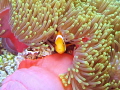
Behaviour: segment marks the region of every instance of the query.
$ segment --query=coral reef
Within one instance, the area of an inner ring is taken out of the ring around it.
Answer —
[[[41,51],[42,46],[43,43],[49,43],[50,47],[54,47],[54,42],[56,35],[57,32],[60,31],[64,39],[65,43],[73,44],[75,48],[72,48],[72,53],[74,56],[73,60],[73,64],[69,69],[68,67],[68,72],[60,75],[61,81],[62,81],[64,86],[72,85],[73,90],[96,90],[96,86],[98,90],[103,90],[120,89],[120,75],[119,77],[120,71],[119,72],[120,64],[120,32],[120,1],[118,0],[85,0],[9,0],[10,2],[9,1],[10,9],[10,20],[11,30],[12,32],[19,41],[24,43],[29,46],[32,50],[33,52],[33,49],[40,46],[39,51]],[[31,55],[30,54],[30,58],[37,58],[35,57],[31,57]],[[8,0],[4,0],[7,2]],[[52,50],[53,52],[53,49],[49,49]],[[0,9],[2,9],[1,6]],[[52,54],[51,51],[50,54]]]
[[[1,48],[1,52],[3,52],[0,56],[0,85],[1,87],[1,82],[8,76],[12,74],[17,68],[16,63],[14,60],[14,55],[8,52],[6,51],[8,50],[2,49]]]
[[[10,75],[16,70],[18,66],[17,67],[17,63],[14,58],[16,57],[5,49],[3,48],[2,44],[2,40],[0,37],[0,88],[2,83],[2,82],[6,77]]]

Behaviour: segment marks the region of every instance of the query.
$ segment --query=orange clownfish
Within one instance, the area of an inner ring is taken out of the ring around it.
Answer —
[[[55,48],[56,52],[58,52],[60,54],[64,53],[66,50],[66,45],[63,38],[61,33],[59,32],[61,31],[58,31],[55,41]]]

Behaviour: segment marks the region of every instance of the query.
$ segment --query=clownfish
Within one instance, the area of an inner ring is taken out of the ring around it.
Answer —
[[[55,49],[57,53],[61,54],[65,52],[66,50],[66,45],[62,36],[61,32],[59,31],[58,31],[55,41]]]

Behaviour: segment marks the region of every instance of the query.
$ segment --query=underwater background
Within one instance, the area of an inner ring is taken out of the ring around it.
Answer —
[[[120,0],[0,0],[0,86],[7,88],[12,84],[8,83],[8,86],[5,83],[4,79],[7,80],[7,76],[12,77],[18,72],[24,68],[32,69],[30,68],[34,66],[39,67],[38,62],[44,58],[49,60],[57,56],[62,60],[58,62],[54,61],[44,63],[48,68],[49,65],[56,74],[59,79],[61,86],[64,90],[96,90],[96,88],[99,90],[119,90],[120,88],[120,28]],[[28,84],[28,90],[33,90],[29,86]],[[25,60],[30,60],[30,63],[29,63]],[[65,58],[65,62],[61,61]],[[59,71],[63,69],[65,71]],[[0,89],[5,90],[4,88]],[[50,56],[50,58],[46,58]]]

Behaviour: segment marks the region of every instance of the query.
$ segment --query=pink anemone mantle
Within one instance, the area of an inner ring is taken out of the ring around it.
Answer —
[[[4,80],[2,84],[3,84],[1,88],[1,90],[71,90],[71,86],[69,86],[65,88],[62,84],[60,78],[59,80],[59,75],[67,72],[67,69],[71,66],[73,57],[72,55],[67,54],[63,53],[65,54],[54,54],[49,56],[43,57],[45,58],[35,60],[31,60],[27,59],[28,60],[23,60],[20,64],[19,69],[17,70],[11,75]]]
[[[28,46],[18,40],[11,31],[11,27],[9,23],[10,17],[9,19],[10,15],[9,10],[10,12],[9,8],[10,7],[6,8],[0,12],[0,26],[1,24],[0,28],[0,32],[1,34],[0,35],[1,38],[3,38],[3,43],[5,47],[8,51],[12,52],[11,49],[12,51],[14,47],[14,50],[18,51],[16,52],[21,52],[28,47]],[[5,32],[3,33],[1,33],[3,30],[5,30]]]

